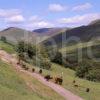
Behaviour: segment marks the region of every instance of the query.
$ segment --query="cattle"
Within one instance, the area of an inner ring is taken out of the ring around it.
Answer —
[[[42,74],[42,69],[41,70],[40,68],[39,73]]]
[[[86,92],[89,92],[91,90],[88,88],[86,88]]]
[[[74,81],[73,79],[73,83],[76,83],[75,79]]]
[[[73,86],[78,87],[80,87],[76,84]]]
[[[35,70],[36,69],[32,68],[32,72],[35,72]]]
[[[62,85],[63,80],[62,77],[56,77],[55,79],[55,83],[61,85]]]
[[[46,75],[44,78],[48,81],[53,78],[49,75]]]

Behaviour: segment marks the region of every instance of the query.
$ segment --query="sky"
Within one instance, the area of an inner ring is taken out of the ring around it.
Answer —
[[[100,18],[100,0],[0,0],[0,30],[1,30],[8,27],[16,27],[23,28],[29,30],[33,30],[38,28],[42,28],[47,27],[45,28],[56,27],[75,27],[83,25],[87,25],[88,24],[92,21]]]

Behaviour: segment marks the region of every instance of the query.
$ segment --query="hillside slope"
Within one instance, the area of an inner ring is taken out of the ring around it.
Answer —
[[[41,29],[37,29],[33,30],[33,35],[34,33],[37,37],[41,37],[40,38],[39,44],[42,40],[43,41],[49,38],[62,32],[64,32],[70,28],[39,28]]]
[[[0,100],[48,100],[46,99],[51,100],[55,100],[56,97],[56,99],[59,98],[59,100],[63,100],[63,98],[61,97],[55,92],[51,89],[46,86],[45,86],[38,81],[32,77],[23,73],[21,73],[15,70],[11,65],[4,63],[0,60]]]
[[[19,42],[17,41],[23,40],[28,41],[35,42],[35,34],[34,36],[33,32],[22,29],[13,27],[9,27],[11,28],[8,28],[2,31],[0,31],[0,37],[3,36],[5,36],[9,42],[14,43]]]
[[[54,36],[53,36],[50,38],[42,42],[44,44],[47,46],[48,46],[52,45],[51,39],[52,40],[54,40],[52,41],[56,43],[54,44],[53,45],[58,45],[56,46],[61,47],[63,42],[65,45],[66,43],[66,40],[71,39],[76,40],[77,43],[77,39],[79,42],[86,42],[92,40],[90,39],[95,39],[100,37],[100,24],[97,24],[100,22],[93,24],[91,24],[86,26],[82,26],[71,29],[66,31],[66,32],[58,34]],[[74,42],[72,41],[71,40],[72,44],[75,43],[75,40]],[[68,45],[70,44],[68,43],[66,44]]]

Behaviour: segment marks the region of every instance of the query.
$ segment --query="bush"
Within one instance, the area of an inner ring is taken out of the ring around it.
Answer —
[[[85,78],[85,77],[88,73],[90,69],[90,66],[86,63],[82,62],[78,67],[76,70],[76,76],[80,77],[81,78]]]
[[[77,69],[76,70],[76,76],[81,77],[79,78],[84,78],[91,81],[100,81],[100,68],[97,68],[91,64],[91,66],[89,65],[90,63],[90,61],[88,65],[87,61],[89,60],[86,61],[81,63]]]
[[[25,62],[30,62],[40,67],[40,68],[49,69],[51,68],[51,63],[49,59],[48,52],[47,54],[46,50],[44,46],[39,46],[36,48],[35,46],[30,43],[25,43],[24,41],[20,41],[17,46],[16,52],[17,50],[18,53],[19,61],[22,60],[27,61]],[[36,50],[37,49],[37,52]],[[34,62],[31,62],[32,61]]]
[[[42,45],[43,46],[38,46],[37,48],[35,60],[36,60],[35,63],[38,67],[43,68],[49,70],[51,67],[51,61],[50,61],[48,53],[45,47]]]
[[[100,71],[99,70],[97,71],[98,70],[94,70],[90,71],[86,76],[86,80],[87,79],[91,81],[100,81]]]
[[[62,61],[63,61],[62,58],[62,54],[58,51],[54,53],[56,54],[53,59],[51,59],[52,62],[62,65],[63,64]]]
[[[39,56],[37,57],[36,58],[35,65],[41,68],[49,70],[51,67],[51,63],[49,59],[47,58],[41,57],[43,56]]]
[[[21,54],[25,54],[24,55],[26,58],[27,60],[28,56],[31,60],[32,58],[36,53],[36,49],[34,45],[33,47],[33,45],[29,43],[25,43],[24,41],[20,41],[17,46],[16,50],[18,54],[19,57]],[[19,56],[19,54],[20,54],[20,55]]]
[[[5,36],[1,36],[1,41],[5,42],[6,44],[7,40]]]

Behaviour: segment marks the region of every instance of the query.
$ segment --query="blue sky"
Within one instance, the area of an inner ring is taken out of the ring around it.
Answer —
[[[17,27],[24,28],[30,30],[32,30],[36,28],[51,27],[74,27],[82,25],[86,25],[92,21],[100,18],[100,0],[0,0],[0,29],[3,29],[7,27]]]

